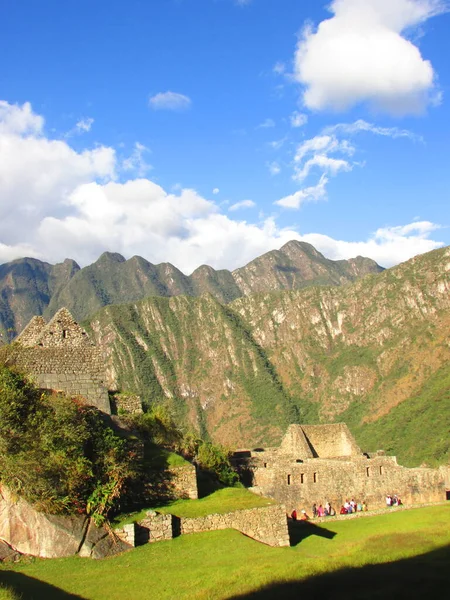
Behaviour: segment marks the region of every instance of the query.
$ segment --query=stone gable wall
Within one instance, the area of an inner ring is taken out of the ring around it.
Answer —
[[[17,368],[31,375],[36,385],[44,389],[59,391],[69,395],[84,398],[88,403],[109,414],[111,413],[108,391],[104,382],[105,376],[105,366],[103,357],[100,351],[90,340],[86,332],[72,317],[68,309],[60,309],[47,325],[42,317],[34,317],[18,338],[14,346],[14,363]]]

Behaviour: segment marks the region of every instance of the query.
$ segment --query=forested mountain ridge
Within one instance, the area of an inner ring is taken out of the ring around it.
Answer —
[[[346,421],[366,449],[374,450],[373,443],[395,453],[411,464],[424,460],[443,462],[448,454],[450,422],[450,248],[445,248],[415,258],[394,268],[340,287],[312,287],[300,290],[253,294],[223,305],[210,294],[199,297],[148,298],[133,304],[105,307],[91,321],[92,332],[108,358],[109,386],[137,391],[149,402],[164,398],[172,404],[180,419],[217,441],[240,446],[276,443],[287,423]]]
[[[327,259],[309,244],[291,240],[279,250],[268,252],[235,271],[219,270],[203,265],[188,276],[169,263],[155,265],[136,255],[127,261],[121,254],[106,252],[94,263],[82,269],[70,259],[54,266],[36,259],[24,258],[0,266],[0,331],[4,339],[11,339],[20,332],[33,315],[40,315],[49,318],[65,305],[78,320],[85,319],[104,306],[136,301],[151,296],[171,297],[180,295],[199,296],[208,292],[221,303],[227,303],[239,297],[257,292],[298,289],[310,285],[343,285],[369,273],[375,273],[384,270],[370,259],[361,257],[348,260],[334,261]]]

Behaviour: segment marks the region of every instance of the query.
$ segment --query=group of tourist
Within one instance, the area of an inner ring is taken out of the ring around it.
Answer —
[[[353,499],[346,501],[341,507],[339,513],[340,515],[356,513],[357,512],[368,511],[367,505],[365,501],[357,502]],[[325,505],[313,503],[312,508],[312,517],[313,519],[330,516],[336,516],[336,510],[331,506],[330,502],[326,502]],[[304,509],[298,514],[294,508],[290,516],[293,521],[308,521],[310,518]]]
[[[392,496],[388,494],[387,496],[386,494],[386,505],[387,507],[398,506],[402,505],[402,502],[399,496],[396,494]]]
[[[350,500],[346,500],[344,504],[341,505],[339,512],[340,515],[350,514],[360,512],[364,512],[368,510],[367,504],[364,500],[361,502],[356,502],[353,498]],[[313,503],[312,508],[312,519],[329,516],[336,516],[336,512],[329,502],[326,502],[325,505]],[[402,502],[400,498],[397,494],[392,495],[388,494],[386,497],[386,507],[401,506]],[[308,521],[310,518],[304,509],[298,514],[295,508],[290,515],[292,520]]]
[[[345,503],[341,506],[340,513],[342,515],[346,514],[350,514],[358,512],[364,512],[368,510],[366,502],[364,500],[361,502],[356,502],[353,498],[350,500],[347,499]]]

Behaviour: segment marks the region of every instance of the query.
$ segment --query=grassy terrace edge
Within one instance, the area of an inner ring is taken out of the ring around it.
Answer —
[[[8,588],[0,589],[0,600],[17,600],[21,593],[23,598],[76,599],[128,599],[131,589],[134,600],[157,598],[161,600],[177,599],[202,600],[210,599],[253,598],[260,600],[273,597],[294,598],[330,597],[337,598],[385,598],[396,597],[421,598],[439,594],[450,585],[448,562],[450,555],[450,506],[444,505],[346,521],[337,521],[316,528],[296,546],[289,548],[270,548],[231,530],[182,536],[171,541],[143,546],[122,555],[101,561],[93,561],[77,557],[51,560],[34,559],[29,564],[7,565],[0,569],[0,581]]]

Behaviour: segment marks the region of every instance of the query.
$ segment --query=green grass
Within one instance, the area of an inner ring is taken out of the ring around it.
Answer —
[[[334,521],[326,524],[326,528],[310,526],[301,542],[292,548],[270,548],[231,530],[212,532],[179,537],[172,541],[146,545],[114,558],[98,561],[76,558],[34,561],[29,564],[5,565],[0,572],[0,578],[23,600],[44,598],[51,600],[78,598],[101,600],[145,600],[206,600],[238,598],[308,598],[369,599],[441,597],[450,584],[450,572],[448,568],[450,541],[450,506],[438,506],[345,521]],[[12,592],[0,592],[0,599],[16,600]]]
[[[202,499],[194,500],[178,500],[163,506],[159,506],[154,510],[166,514],[170,513],[180,517],[199,517],[214,513],[223,514],[236,510],[240,510],[271,505],[273,501],[254,494],[243,487],[238,487],[234,488],[225,488],[218,490]],[[138,512],[118,516],[114,521],[114,527],[122,526],[145,518],[145,513],[153,508],[148,507]]]

